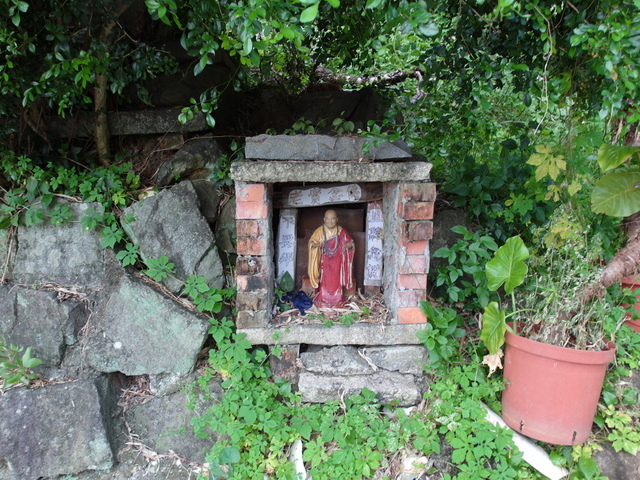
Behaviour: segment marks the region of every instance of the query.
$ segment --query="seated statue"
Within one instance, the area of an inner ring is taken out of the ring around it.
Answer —
[[[316,229],[310,238],[309,245],[308,275],[311,286],[316,289],[314,304],[321,307],[339,307],[344,305],[344,294],[343,289],[353,290],[353,272],[354,242],[347,230],[338,225],[338,218],[335,210],[326,210],[324,217],[324,224]]]

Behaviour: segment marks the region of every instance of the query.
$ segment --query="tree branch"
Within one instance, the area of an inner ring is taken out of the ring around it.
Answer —
[[[425,91],[420,87],[423,80],[423,72],[417,68],[412,71],[402,71],[400,70],[390,73],[368,76],[361,76],[338,74],[322,66],[318,66],[315,71],[316,78],[323,82],[330,83],[336,83],[342,85],[346,84],[360,86],[373,84],[380,85],[394,85],[400,83],[409,78],[414,77],[417,79],[417,87],[416,92],[411,99],[411,103],[415,104],[425,96]]]

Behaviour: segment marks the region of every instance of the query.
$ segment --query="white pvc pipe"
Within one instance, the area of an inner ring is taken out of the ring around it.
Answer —
[[[297,439],[292,445],[290,450],[289,461],[291,461],[294,467],[295,475],[295,480],[311,480],[307,478],[307,473],[304,465],[303,456],[303,448],[301,439]]]
[[[494,412],[484,405],[487,412],[486,420],[493,424],[508,428],[512,431],[513,439],[514,443],[523,454],[523,459],[534,468],[551,480],[559,480],[568,475],[569,471],[562,467],[553,464],[550,459],[548,454],[539,446],[530,441],[529,439],[508,427],[504,421]]]

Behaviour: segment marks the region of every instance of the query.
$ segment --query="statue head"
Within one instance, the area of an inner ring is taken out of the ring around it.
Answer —
[[[338,224],[338,219],[337,215],[335,211],[330,209],[325,212],[324,219],[324,224],[327,228],[331,228],[331,229],[335,228]]]

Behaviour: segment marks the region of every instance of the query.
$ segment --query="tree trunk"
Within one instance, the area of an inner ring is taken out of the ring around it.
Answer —
[[[111,153],[109,144],[110,136],[107,118],[107,103],[108,81],[106,71],[109,66],[104,66],[104,71],[100,71],[96,73],[96,84],[94,90],[94,101],[95,123],[94,134],[98,155],[99,162],[106,167],[110,166]],[[131,2],[126,2],[118,7],[117,11],[113,13],[113,18],[103,25],[99,37],[100,42],[107,46],[111,44],[109,37],[117,23],[117,19],[126,11]],[[103,54],[98,52],[98,58],[102,58]]]
[[[96,74],[96,85],[94,91],[94,99],[95,127],[94,134],[98,155],[99,162],[105,167],[109,167],[111,155],[109,143],[110,135],[108,127],[106,107],[107,105],[107,77],[105,73]]]

